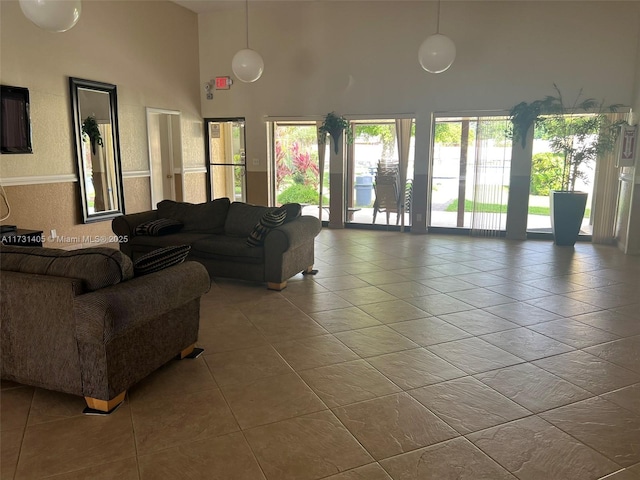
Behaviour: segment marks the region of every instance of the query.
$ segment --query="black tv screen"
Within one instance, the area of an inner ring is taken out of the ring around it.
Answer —
[[[1,110],[0,125],[1,136],[0,143],[0,152],[6,154],[32,153],[31,131],[29,105],[29,92],[27,88],[2,85],[0,95]]]

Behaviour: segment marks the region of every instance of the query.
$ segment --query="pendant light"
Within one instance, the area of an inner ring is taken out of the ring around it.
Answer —
[[[248,12],[248,0],[245,0],[245,13],[246,35],[246,48],[239,51],[235,54],[232,60],[232,70],[236,77],[242,82],[249,83],[257,81],[262,75],[264,68],[264,61],[259,53],[249,48],[249,35]]]
[[[26,17],[40,28],[53,32],[64,32],[72,28],[78,22],[81,12],[81,0],[20,0],[19,2],[22,12]]]
[[[419,49],[418,56],[419,62],[423,69],[431,73],[441,73],[447,70],[453,64],[456,54],[456,48],[454,42],[448,37],[439,33],[440,11],[440,0],[438,0],[437,9],[437,23],[436,34],[430,36],[424,40]]]

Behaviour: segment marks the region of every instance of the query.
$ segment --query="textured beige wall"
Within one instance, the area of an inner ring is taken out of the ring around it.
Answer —
[[[205,202],[207,198],[206,191],[206,173],[189,173],[184,176],[184,184],[183,201],[191,203],[200,203]]]
[[[68,80],[69,76],[111,83],[117,85],[122,166],[124,172],[144,172],[149,170],[145,106],[181,111],[184,161],[186,165],[204,166],[204,151],[200,102],[197,14],[167,1],[84,1],[79,23],[66,33],[51,33],[38,28],[23,16],[17,1],[2,0],[0,4],[0,79],[2,83],[30,88],[32,131],[34,150],[33,155],[1,155],[0,160],[0,178],[5,185],[17,177],[61,175],[76,175]],[[5,223],[38,226],[47,224],[33,202],[33,188],[42,196],[56,199],[55,208],[47,213],[54,216],[58,230],[79,230],[79,211],[74,184],[70,183],[63,191],[55,184],[15,186],[7,189],[13,213]],[[149,179],[131,178],[125,180],[125,206],[127,213],[150,208]],[[81,226],[82,231],[102,231],[110,222]],[[61,192],[74,198],[60,197]]]

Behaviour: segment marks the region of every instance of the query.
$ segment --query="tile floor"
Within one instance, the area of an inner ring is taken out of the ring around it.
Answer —
[[[217,279],[202,301],[200,341],[206,352],[196,360],[173,361],[130,390],[123,406],[109,417],[83,416],[81,398],[3,382],[1,395],[1,479],[137,479],[304,480],[523,479],[640,480],[640,257],[625,256],[613,247],[579,244],[573,249],[539,241],[511,242],[506,240],[351,230],[323,230],[317,240],[317,276],[296,276],[282,292],[269,291],[263,286]]]

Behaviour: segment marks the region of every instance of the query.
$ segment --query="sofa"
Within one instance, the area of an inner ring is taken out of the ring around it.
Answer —
[[[119,405],[130,387],[178,355],[183,358],[193,353],[198,334],[200,298],[211,286],[207,271],[197,262],[186,262],[143,275],[135,274],[132,260],[117,249],[103,247],[66,251],[58,249],[2,245],[0,251],[1,378],[32,386],[83,396],[90,411],[110,412]]]
[[[242,202],[232,202],[227,198],[220,198],[209,202],[197,204],[164,200],[158,203],[156,210],[119,216],[112,220],[112,228],[120,243],[120,249],[135,261],[138,257],[161,247],[184,244],[191,247],[188,259],[203,264],[211,277],[226,277],[264,283],[272,290],[281,290],[286,287],[288,279],[301,272],[312,272],[314,260],[314,242],[321,229],[321,223],[315,216],[302,216],[300,204],[288,204],[278,208],[253,205]],[[281,223],[267,217],[277,216],[284,211]],[[263,235],[257,242],[253,242],[256,232]],[[154,229],[159,224],[167,227]]]

